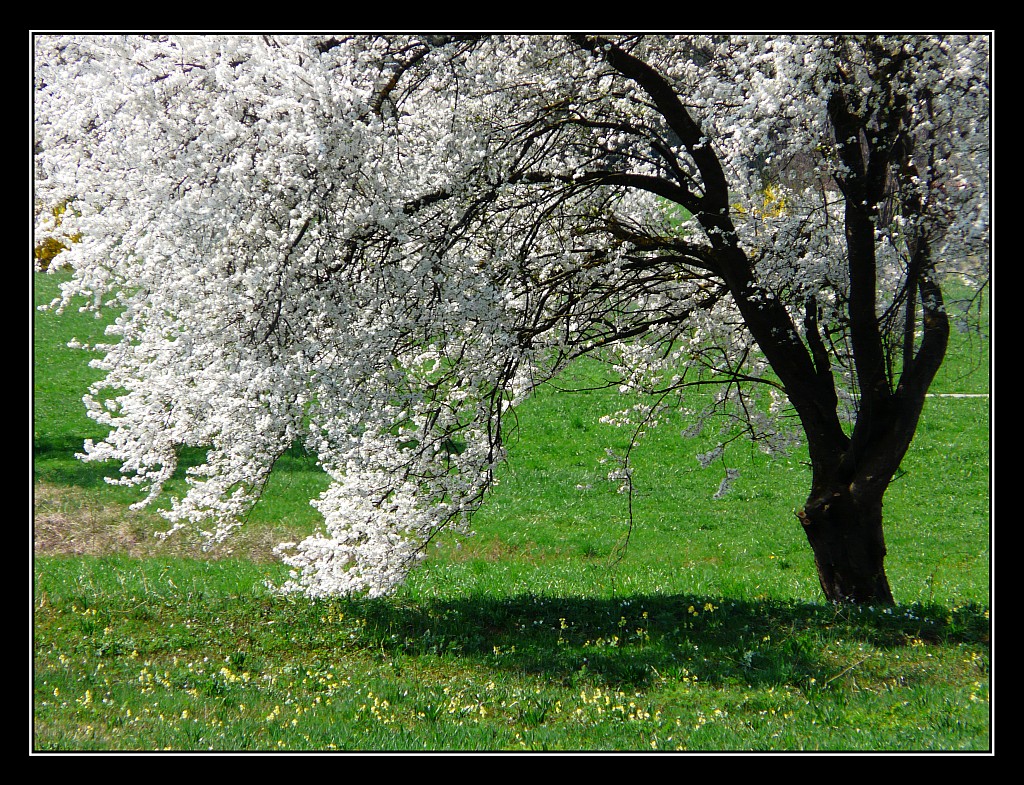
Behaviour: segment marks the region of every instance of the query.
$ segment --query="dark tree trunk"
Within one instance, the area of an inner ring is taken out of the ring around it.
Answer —
[[[901,50],[894,54],[882,39],[860,42],[838,38],[833,53],[837,60],[827,106],[834,139],[829,155],[835,155],[834,184],[842,195],[846,248],[845,315],[825,325],[814,294],[804,302],[803,331],[794,322],[795,304],[787,304],[764,283],[753,260],[741,246],[732,219],[728,178],[699,116],[693,115],[669,79],[634,54],[602,38],[573,36],[581,51],[601,53],[607,64],[644,89],[668,127],[681,142],[700,175],[701,190],[691,189],[690,175],[666,179],[621,173],[604,174],[593,182],[641,188],[687,208],[700,224],[710,245],[683,255],[687,263],[722,281],[800,418],[812,468],[812,490],[799,518],[813,551],[822,588],[828,601],[891,605],[895,602],[884,570],[885,549],[882,522],[882,498],[913,438],[928,388],[945,355],[949,328],[930,245],[930,235],[941,236],[944,217],[933,214],[920,185],[940,187],[931,170],[920,172],[915,143],[927,135],[914,113],[930,121],[930,105],[912,107],[907,103],[914,71],[905,68],[913,53]],[[849,434],[840,420],[834,366],[837,345],[851,351],[857,404],[856,420]],[[879,233],[895,239],[907,261],[902,284],[879,292]],[[865,65],[871,72],[879,95],[867,100],[852,74]],[[663,247],[664,258],[678,264],[680,246],[675,239]],[[901,304],[906,317],[902,325],[890,316]],[[902,220],[897,228],[890,225],[896,208]]]
[[[826,598],[831,602],[888,605],[895,603],[884,569],[885,547],[882,520],[882,497],[885,489],[872,484],[830,482],[815,486],[804,508],[797,513],[813,552],[820,583]]]

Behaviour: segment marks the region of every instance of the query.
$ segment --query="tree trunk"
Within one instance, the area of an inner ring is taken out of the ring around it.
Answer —
[[[813,551],[821,587],[828,601],[839,603],[894,605],[894,600],[884,569],[885,548],[882,521],[882,497],[887,485],[832,482],[816,483],[806,504],[797,514]]]

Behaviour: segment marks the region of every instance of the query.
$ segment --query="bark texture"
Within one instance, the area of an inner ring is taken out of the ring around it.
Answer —
[[[886,552],[882,522],[882,490],[873,486],[863,487],[856,484],[832,483],[812,493],[804,507],[797,515],[813,551],[820,584],[827,600],[837,603],[848,603],[891,605],[895,602],[883,567]]]

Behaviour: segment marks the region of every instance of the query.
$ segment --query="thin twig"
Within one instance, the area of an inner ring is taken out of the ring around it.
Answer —
[[[834,676],[828,679],[823,686],[827,686],[833,681],[839,678],[852,670],[870,658],[870,654],[864,657],[860,660],[852,664]]]

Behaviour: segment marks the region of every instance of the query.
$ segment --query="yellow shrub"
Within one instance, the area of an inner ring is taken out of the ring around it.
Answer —
[[[63,242],[53,237],[48,237],[34,246],[34,258],[39,269],[46,270],[54,257],[67,248]],[[67,202],[53,208],[52,212],[54,216],[56,226],[60,225],[61,219],[67,208]],[[72,242],[78,242],[81,238],[81,234],[73,234],[68,239]]]
[[[761,192],[762,202],[761,206],[753,208],[750,212],[755,218],[771,218],[785,215],[788,209],[788,202],[786,192],[782,187],[772,184],[767,184]],[[748,211],[742,204],[734,204],[733,208],[739,214],[744,216]]]

